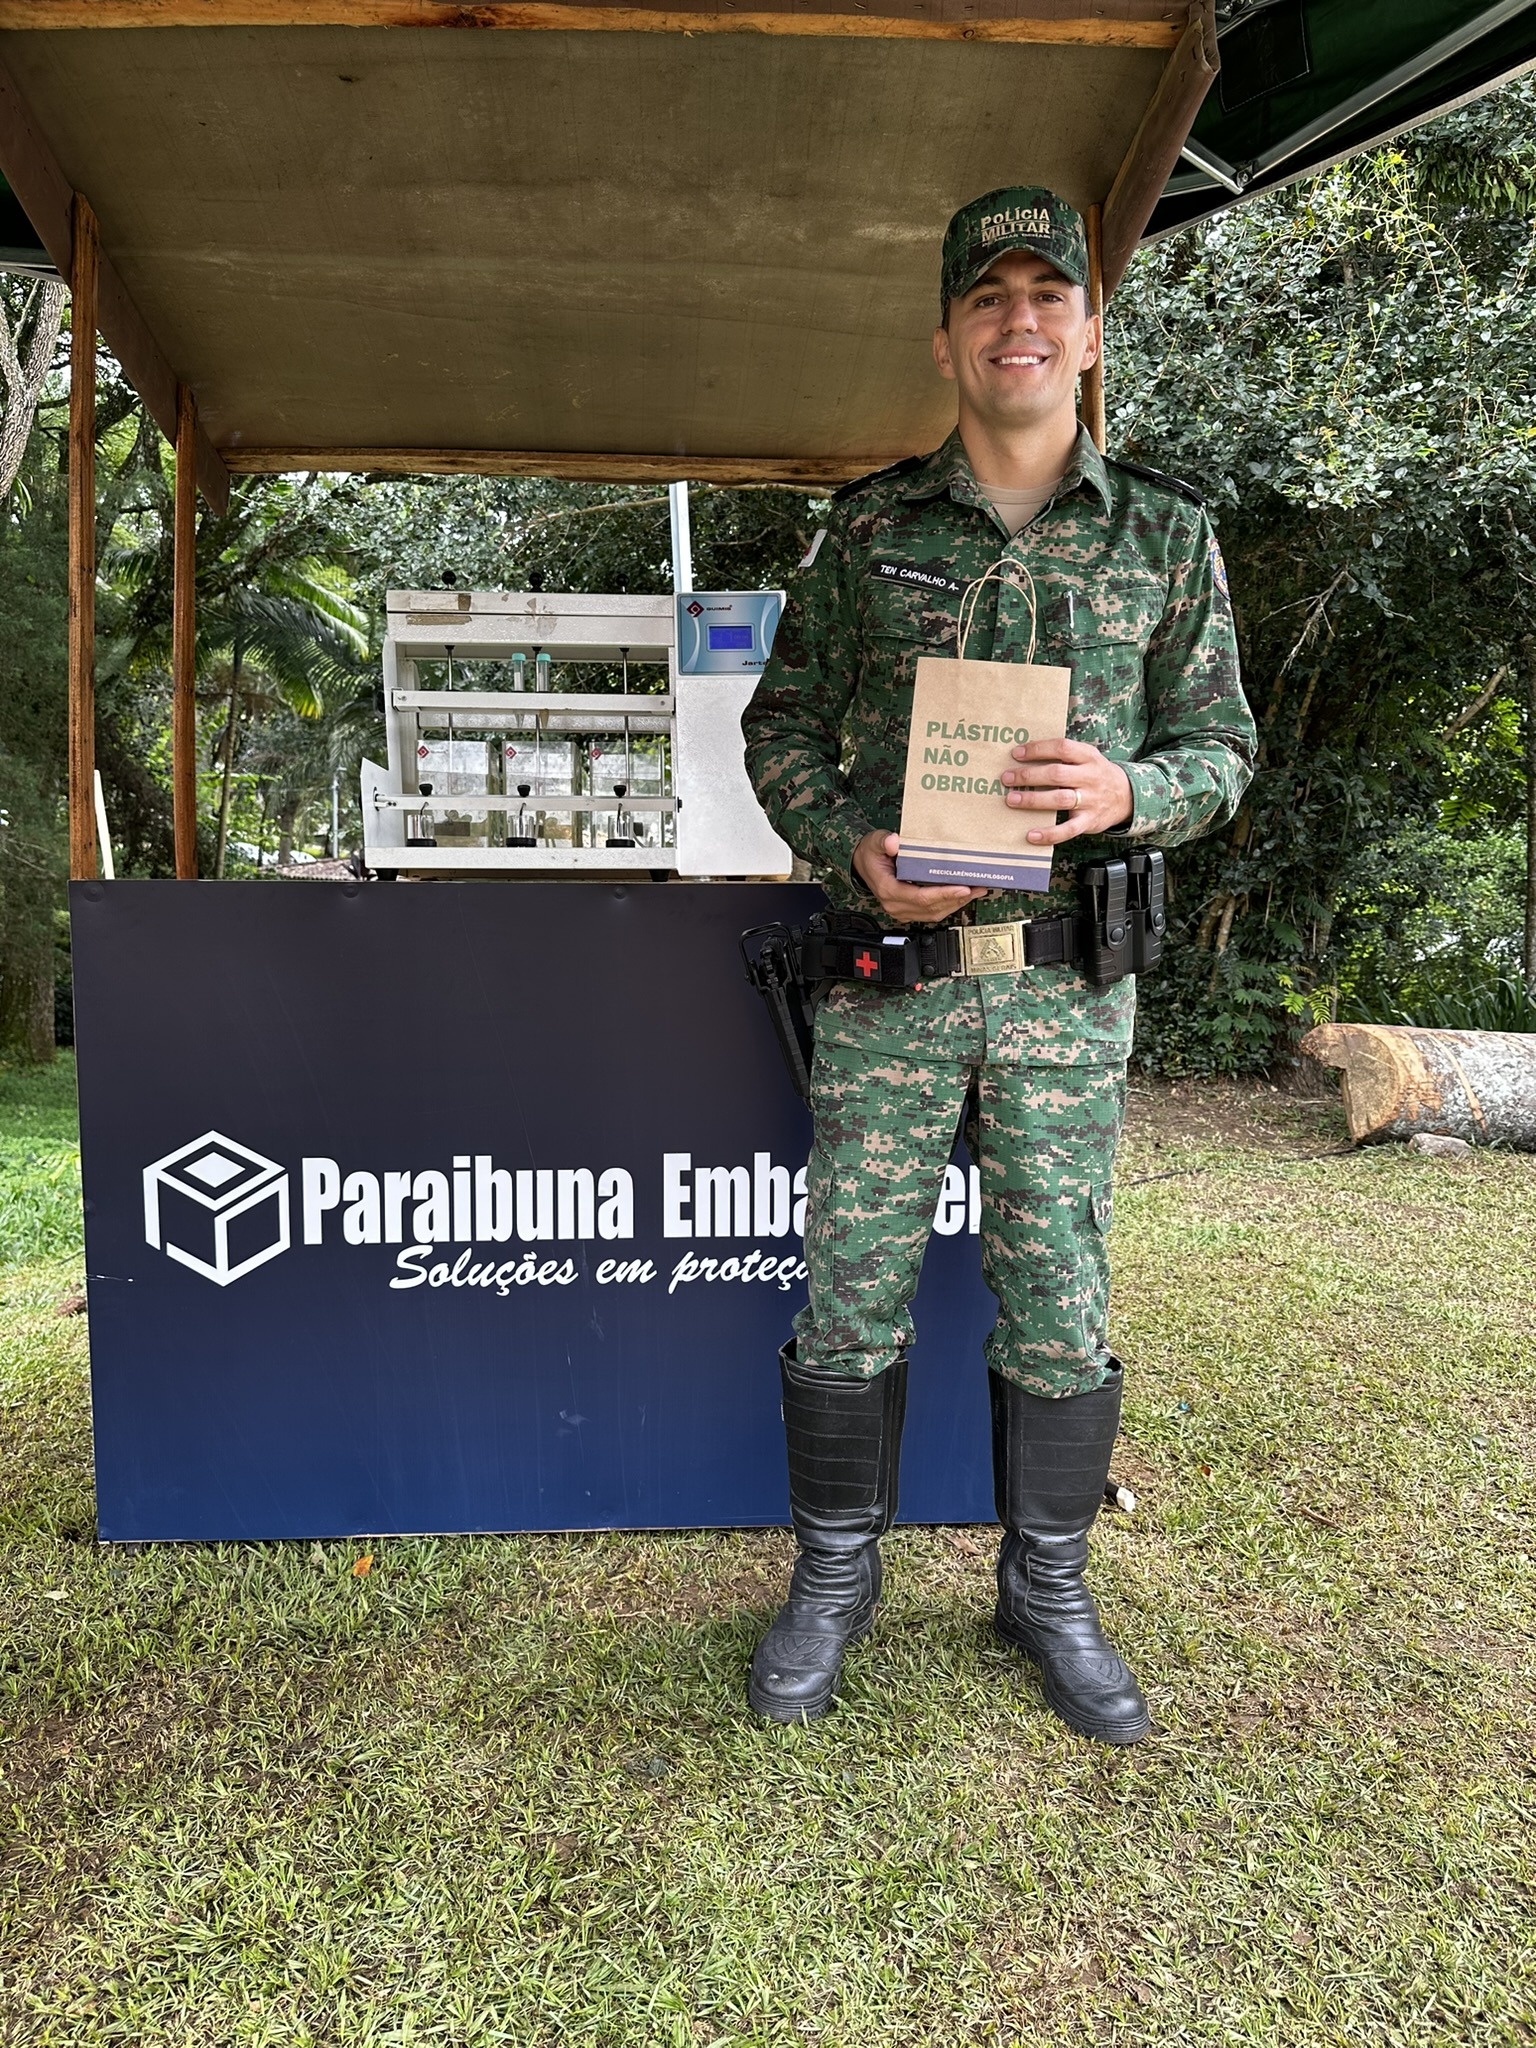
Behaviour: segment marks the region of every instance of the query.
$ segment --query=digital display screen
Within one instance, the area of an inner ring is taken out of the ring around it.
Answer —
[[[750,651],[753,644],[753,630],[751,626],[720,626],[710,625],[707,630],[709,651],[744,650]]]

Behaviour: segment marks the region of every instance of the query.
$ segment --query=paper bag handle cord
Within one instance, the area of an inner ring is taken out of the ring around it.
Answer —
[[[1031,630],[1026,663],[1032,663],[1035,655],[1037,635],[1037,608],[1035,588],[1032,576],[1024,565],[1004,556],[998,559],[979,577],[967,585],[961,599],[957,621],[957,658],[964,660],[969,634],[974,625],[975,613],[982,588],[989,582],[1005,585],[1011,580],[998,572],[1011,568],[1024,578],[1030,614]]]

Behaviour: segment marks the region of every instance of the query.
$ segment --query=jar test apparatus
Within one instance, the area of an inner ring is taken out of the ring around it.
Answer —
[[[516,875],[779,877],[790,872],[791,852],[766,821],[745,772],[740,719],[768,650],[782,597],[775,592],[661,595],[467,591],[449,588],[389,593],[383,654],[387,760],[362,764],[363,860],[376,874],[429,877]],[[452,688],[423,690],[421,669],[442,663]],[[418,829],[438,818],[450,791],[455,831]],[[461,759],[477,739],[486,749],[478,772]],[[582,689],[583,671],[600,671],[602,687]],[[474,687],[488,667],[500,688]],[[552,687],[557,663],[564,687]]]

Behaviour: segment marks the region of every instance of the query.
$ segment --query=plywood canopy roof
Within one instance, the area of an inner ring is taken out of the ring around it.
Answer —
[[[549,6],[465,9],[359,0],[284,9],[272,0],[0,0],[0,165],[54,256],[71,190],[95,208],[106,265],[100,326],[144,389],[136,346],[193,391],[207,443],[200,471],[310,467],[496,468],[599,477],[651,474],[832,480],[935,442],[953,415],[928,361],[941,230],[957,204],[1003,182],[1048,182],[1082,207],[1106,199],[1106,270],[1113,281],[1136,243],[1213,73],[1209,6],[1128,0],[882,0],[884,17],[834,15],[801,5],[743,14]],[[113,310],[137,325],[125,349]]]

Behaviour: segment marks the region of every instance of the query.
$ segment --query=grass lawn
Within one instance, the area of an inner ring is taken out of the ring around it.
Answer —
[[[92,1533],[85,1320],[54,1313],[77,1285],[70,1072],[0,1077],[0,1592],[4,1605],[5,1790],[0,1800],[0,2041],[33,2044],[592,2044],[592,2048],[876,2048],[876,2044],[1536,2044],[1536,1531],[1535,1158],[1492,1154],[1449,1165],[1390,1148],[1348,1153],[1335,1109],[1256,1089],[1138,1092],[1117,1201],[1117,1342],[1130,1367],[1121,1472],[1141,1495],[1137,1513],[1100,1522],[1095,1585],[1151,1696],[1158,1732],[1129,1753],[1089,1746],[1046,1714],[1030,1671],[994,1646],[987,1628],[992,1531],[905,1530],[889,1541],[888,1601],[831,1720],[807,1729],[761,1728],[743,1712],[742,1669],[790,1556],[782,1533],[387,1541],[358,1578],[355,1545],[98,1551]]]

